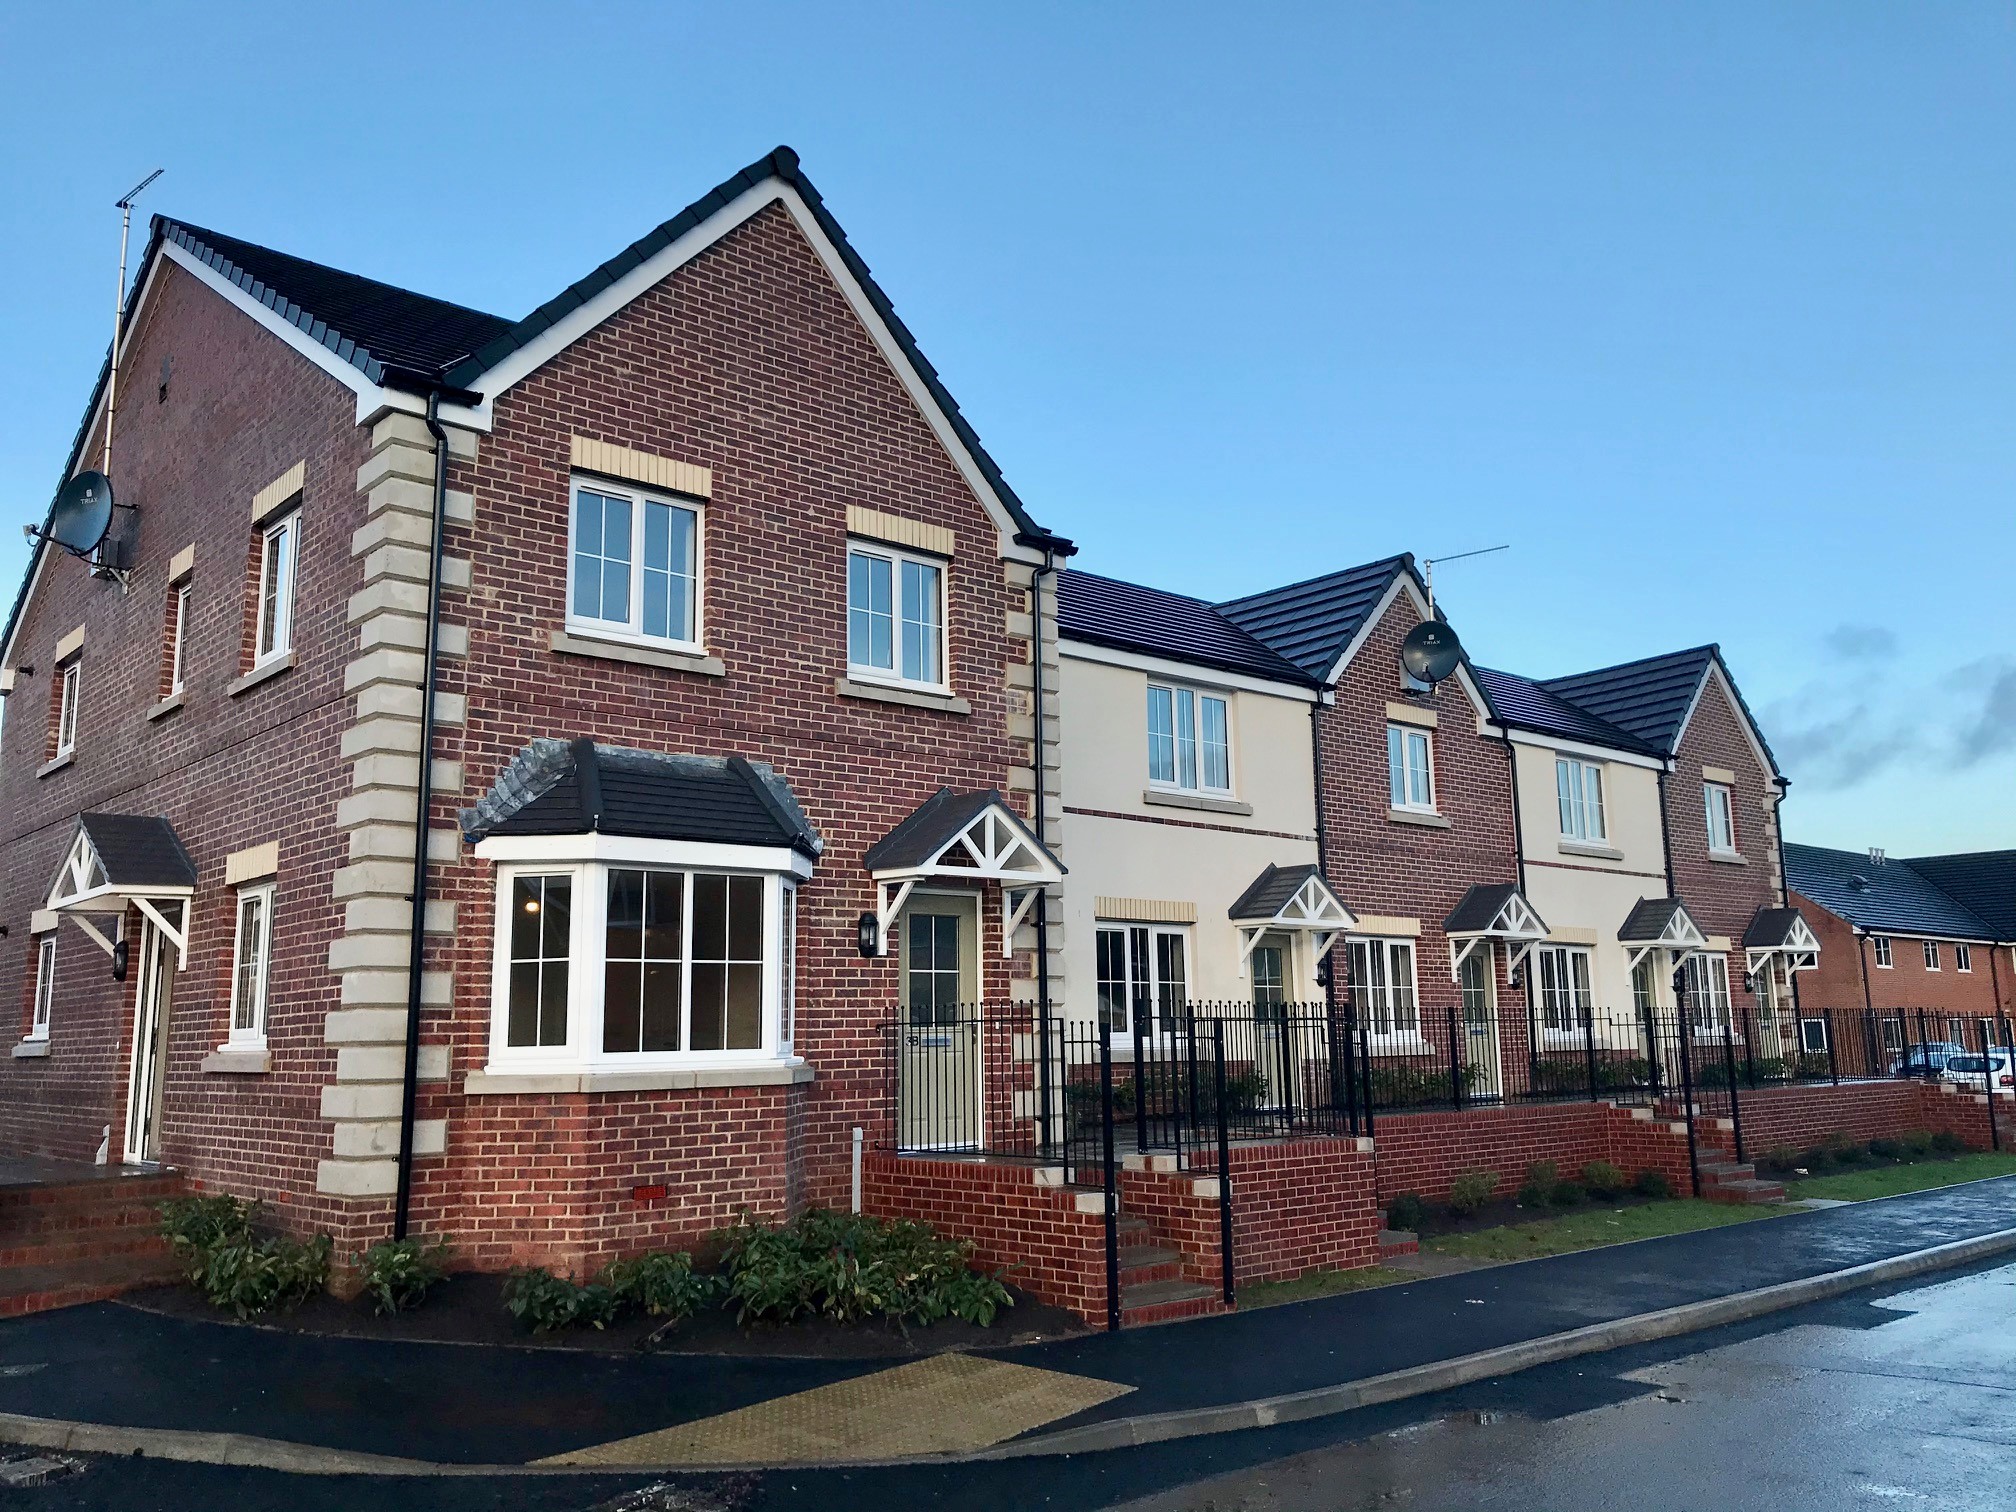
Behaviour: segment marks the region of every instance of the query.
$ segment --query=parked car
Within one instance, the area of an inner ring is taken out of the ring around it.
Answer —
[[[1928,1042],[1908,1047],[1902,1055],[1892,1059],[1887,1074],[1891,1076],[1936,1078],[1951,1058],[1967,1053],[1962,1045],[1952,1042]]]
[[[1988,1055],[1966,1054],[1949,1057],[1941,1073],[1941,1079],[1979,1090],[1983,1087],[1985,1063],[1992,1062],[1993,1084],[1997,1090],[2016,1088],[2016,1070],[2012,1070],[2011,1053],[2005,1049],[1992,1049]]]

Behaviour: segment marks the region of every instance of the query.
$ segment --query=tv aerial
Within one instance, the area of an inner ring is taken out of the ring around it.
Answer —
[[[1453,674],[1463,657],[1463,648],[1455,632],[1440,616],[1434,601],[1433,572],[1437,559],[1424,559],[1423,579],[1428,603],[1428,617],[1409,631],[1402,643],[1400,658],[1402,669],[1413,684],[1420,685],[1428,691]],[[1509,549],[1509,544],[1450,555],[1439,560],[1448,562]]]

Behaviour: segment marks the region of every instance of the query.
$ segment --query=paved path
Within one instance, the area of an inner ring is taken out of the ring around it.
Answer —
[[[0,1411],[124,1426],[210,1430],[439,1462],[513,1464],[686,1423],[784,1395],[888,1369],[888,1362],[619,1355],[304,1337],[233,1325],[170,1319],[113,1304],[99,1304],[0,1324]],[[1230,1402],[1329,1385],[1643,1312],[1798,1279],[2016,1226],[2015,1177],[1535,1261],[1243,1314],[999,1351],[1001,1360],[1130,1386],[1134,1390],[1064,1421],[1074,1423]]]

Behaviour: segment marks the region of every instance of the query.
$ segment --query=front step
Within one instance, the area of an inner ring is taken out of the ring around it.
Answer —
[[[0,1318],[113,1297],[130,1288],[178,1280],[182,1270],[160,1233],[157,1203],[183,1191],[183,1178],[171,1172],[133,1176],[96,1176],[0,1188]]]
[[[1150,1282],[1123,1287],[1121,1294],[1121,1317],[1123,1327],[1139,1326],[1213,1314],[1226,1310],[1219,1288],[1202,1283],[1177,1279]]]
[[[1701,1196],[1707,1200],[1736,1204],[1761,1204],[1782,1201],[1786,1196],[1783,1184],[1757,1179],[1753,1164],[1728,1161],[1710,1161],[1699,1164]]]
[[[139,1254],[106,1256],[54,1265],[18,1267],[0,1271],[0,1318],[14,1317],[116,1297],[133,1288],[170,1283],[182,1279],[183,1269],[170,1255]]]
[[[1411,1231],[1398,1231],[1381,1228],[1378,1238],[1381,1262],[1397,1256],[1415,1255],[1419,1253],[1418,1235]]]

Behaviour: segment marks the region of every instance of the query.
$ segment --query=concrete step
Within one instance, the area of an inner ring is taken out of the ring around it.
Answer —
[[[53,1265],[22,1267],[0,1271],[0,1319],[111,1298],[131,1289],[180,1280],[182,1271],[171,1257],[144,1255],[120,1255]]]
[[[1139,1326],[1216,1313],[1224,1310],[1222,1294],[1218,1288],[1202,1283],[1178,1280],[1165,1280],[1124,1288],[1121,1296],[1122,1326]]]
[[[1379,1235],[1380,1258],[1420,1253],[1418,1235],[1411,1231],[1397,1231],[1382,1229]]]
[[[1760,1204],[1781,1201],[1786,1195],[1784,1187],[1779,1183],[1753,1179],[1743,1179],[1722,1182],[1713,1186],[1704,1185],[1703,1196],[1709,1200],[1734,1204]]]
[[[1161,1245],[1136,1243],[1123,1246],[1119,1253],[1120,1279],[1123,1290],[1131,1286],[1183,1279],[1183,1257],[1179,1251]]]

